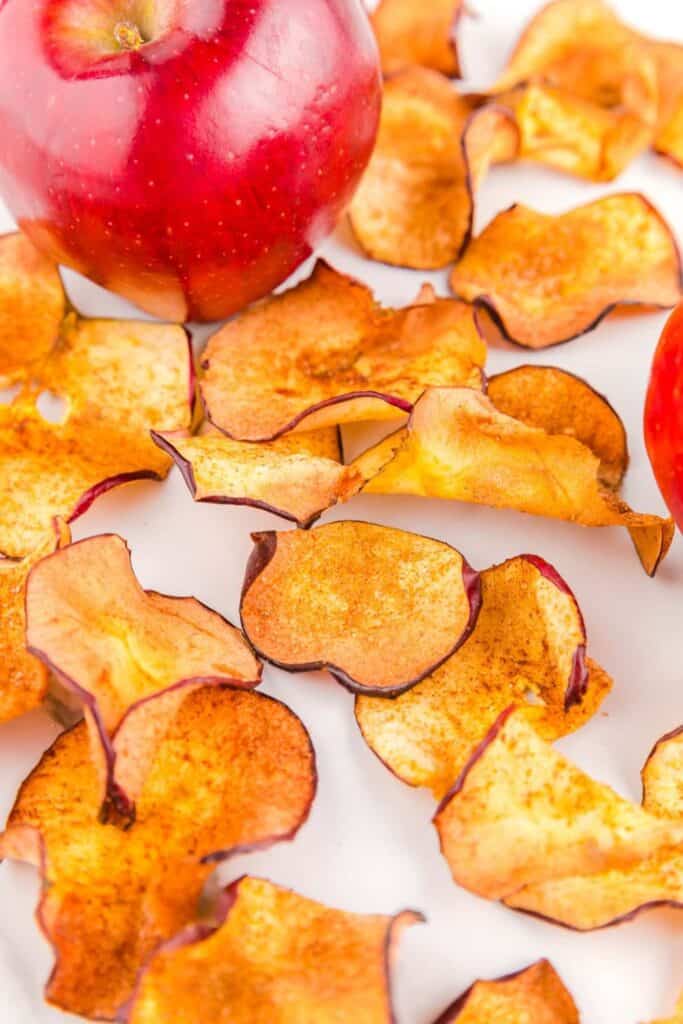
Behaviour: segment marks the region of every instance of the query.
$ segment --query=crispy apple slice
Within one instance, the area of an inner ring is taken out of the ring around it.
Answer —
[[[371,22],[379,45],[382,70],[385,75],[392,75],[408,67],[421,66],[435,70],[448,76],[460,78],[461,72],[456,35],[459,22],[465,10],[465,0],[431,0],[429,6],[421,7],[415,4],[413,0],[381,0],[371,15]]]
[[[450,1006],[438,1019],[435,1024],[529,1024],[580,1024],[579,1015],[573,999],[552,965],[546,960],[540,960],[521,971],[493,981],[477,981]]]
[[[137,821],[126,831],[98,822],[100,791],[98,772],[90,757],[88,733],[84,723],[60,737],[23,785],[0,843],[0,856],[33,863],[41,870],[44,882],[38,913],[39,924],[55,950],[55,967],[47,987],[47,1000],[66,1011],[97,1019],[116,1019],[120,1006],[130,997],[138,971],[158,945],[198,918],[198,899],[215,863],[235,853],[292,838],[307,817],[316,787],[315,759],[307,732],[297,717],[281,703],[259,694],[214,687],[187,692],[160,740],[139,801]]]

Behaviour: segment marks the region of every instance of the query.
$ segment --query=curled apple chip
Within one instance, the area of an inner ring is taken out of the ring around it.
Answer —
[[[655,148],[660,155],[667,157],[679,167],[683,168],[683,95],[667,121],[663,126],[656,139]]]
[[[681,295],[681,263],[675,239],[664,219],[644,197],[633,192],[608,196],[560,215],[543,214],[517,204],[496,217],[473,242],[451,274],[452,290],[463,299],[484,308],[505,338],[526,348],[539,349],[564,342],[594,328],[607,314],[622,306],[670,307],[676,304]]]
[[[450,1006],[438,1019],[436,1024],[520,1024],[580,1024],[579,1014],[570,993],[553,967],[547,960],[541,960],[518,972],[492,981],[477,981]]]
[[[246,573],[241,602],[242,626],[258,655],[291,672],[326,669],[349,690],[392,697],[412,687],[441,664],[462,644],[475,624],[480,602],[480,579],[456,550],[445,543],[404,531],[362,522],[342,521],[309,530],[253,534],[255,545]]]
[[[174,459],[195,501],[255,506],[306,527],[317,519],[322,511],[351,496],[358,488],[361,479],[341,463],[340,450],[334,427],[327,430],[286,434],[270,442],[238,442],[215,430],[192,436],[187,432],[152,433],[154,441]]]
[[[386,81],[378,139],[373,156],[350,207],[350,223],[357,240],[369,257],[386,263],[418,269],[439,269],[458,258],[472,235],[475,191],[491,165],[512,159],[517,153],[517,129],[510,111],[493,104],[482,106],[470,97],[458,95],[441,75],[422,68],[411,68]]]
[[[29,650],[83,701],[94,744],[95,759],[102,769],[106,795],[121,813],[126,813],[144,780],[147,765],[167,721],[174,717],[188,690],[210,683],[225,683],[249,689],[260,683],[261,667],[239,630],[195,599],[170,597],[142,589],[133,572],[130,553],[124,540],[116,535],[103,535],[80,541],[42,560],[31,570],[26,588],[26,636]]]
[[[11,720],[42,704],[48,689],[48,671],[26,648],[25,631],[25,592],[27,578],[32,567],[42,558],[56,549],[70,544],[69,528],[62,521],[55,521],[53,536],[30,555],[18,560],[0,559],[0,722]]]
[[[365,493],[410,494],[458,500],[562,519],[584,526],[622,526],[628,529],[644,569],[652,576],[673,540],[673,521],[632,511],[612,489],[601,482],[601,461],[588,447],[567,434],[551,434],[499,412],[488,396],[468,388],[435,388],[428,390],[416,404],[407,426],[356,459],[353,465],[366,481]]]
[[[551,566],[534,556],[520,556],[481,573],[481,608],[474,630],[462,647],[434,673],[406,693],[391,701],[361,696],[356,699],[356,717],[364,739],[383,763],[409,785],[430,787],[440,799],[462,771],[473,750],[480,744],[501,713],[513,703],[519,703],[542,736],[552,740],[579,727],[594,714],[611,687],[610,677],[586,656],[586,636],[582,615],[571,590]]]
[[[456,36],[458,24],[465,10],[464,0],[430,0],[429,6],[421,7],[412,0],[381,0],[371,15],[371,22],[379,46],[382,70],[385,75],[392,75],[408,67],[421,66],[432,69],[451,77],[460,77],[461,71]]]
[[[143,972],[124,1018],[127,1024],[164,1024],[171,1020],[192,1020],[194,1024],[298,1024],[305,1021],[328,1024],[346,1021],[356,1024],[390,1024],[393,1020],[390,980],[391,960],[402,929],[423,919],[413,911],[404,911],[392,917],[351,913],[333,909],[262,879],[243,876],[223,892],[216,926],[188,929],[160,948]]]
[[[202,364],[204,373],[201,386],[209,420],[224,433],[237,440],[265,441],[296,429],[308,431],[340,423],[402,417],[426,386],[443,381],[479,386],[487,352],[470,306],[450,300],[436,300],[431,292],[421,292],[416,305],[397,311],[379,308],[368,288],[319,261],[311,277],[291,290],[263,301],[227,324],[209,341]]]
[[[315,759],[308,735],[300,720],[281,703],[256,693],[213,687],[188,692],[161,736],[139,800],[137,820],[127,831],[98,822],[100,791],[97,769],[90,757],[88,733],[83,723],[60,737],[23,784],[0,844],[0,855],[38,865],[45,879],[37,918],[55,953],[55,967],[47,987],[47,1000],[65,1010],[93,1018],[115,1019],[120,1006],[129,998],[139,969],[157,946],[197,918],[200,895],[215,863],[237,852],[292,838],[307,817],[316,787]]]

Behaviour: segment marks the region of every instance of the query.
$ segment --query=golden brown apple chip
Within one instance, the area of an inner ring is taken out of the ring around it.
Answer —
[[[165,1024],[169,1021],[197,1024],[334,1024],[345,1020],[354,1024],[391,1024],[393,1019],[390,983],[391,960],[402,929],[421,920],[420,915],[408,910],[391,917],[351,913],[333,909],[261,879],[244,876],[223,892],[217,926],[189,929],[161,947],[142,974],[124,1021],[128,1024]]]
[[[643,804],[648,811],[661,816],[679,817],[683,819],[683,727],[679,727],[659,740],[653,749],[642,770],[643,792]]]
[[[360,477],[341,463],[339,444],[336,455],[329,450],[336,431],[330,428],[322,431],[290,433],[269,442],[247,442],[235,441],[216,430],[192,436],[187,432],[152,433],[154,441],[174,459],[195,501],[251,506],[263,509],[306,527],[317,519],[322,511],[354,494],[361,483]]]
[[[435,819],[443,850],[455,879],[473,891],[488,898],[502,898],[508,906],[581,931],[607,927],[655,906],[683,906],[683,820],[679,792],[665,808],[663,794],[671,794],[671,787],[654,784],[651,794],[646,790],[643,809],[623,799],[603,784],[595,782],[555,751],[514,707],[503,713],[440,806]],[[680,766],[680,752],[670,756],[667,745],[679,742],[680,731],[662,740],[651,756]]]
[[[495,105],[480,106],[476,100],[456,93],[445,78],[426,69],[412,68],[386,81],[379,135],[373,156],[350,207],[350,222],[357,240],[369,257],[386,263],[420,269],[440,268],[457,259],[471,237],[476,189],[492,164],[512,159],[517,154],[517,130],[510,112]]]
[[[315,757],[306,731],[296,716],[279,702],[255,693],[212,687],[188,692],[160,739],[138,803],[138,819],[127,831],[98,822],[100,791],[98,775],[90,756],[88,734],[84,723],[60,737],[23,785],[0,843],[0,855],[37,865],[45,880],[38,914],[40,925],[55,951],[55,967],[47,988],[47,999],[64,1010],[94,1018],[114,1019],[120,1006],[129,998],[139,969],[159,943],[197,919],[199,897],[215,863],[237,852],[292,838],[307,817],[316,787]]]
[[[683,97],[681,97],[670,118],[662,128],[657,138],[655,147],[658,153],[671,159],[674,163],[683,169]]]
[[[541,960],[521,971],[493,981],[477,981],[450,1006],[434,1024],[503,1024],[580,1024],[580,1018],[572,997],[552,965],[546,960]]]
[[[681,296],[681,266],[677,245],[669,227],[657,211],[643,196],[631,192],[608,196],[560,215],[548,215],[517,205],[498,215],[471,244],[452,272],[451,283],[455,294],[486,309],[505,338],[527,348],[539,349],[564,342],[590,330],[616,308],[624,306],[669,307],[675,305]]]
[[[416,305],[397,311],[378,308],[368,287],[341,274],[319,261],[311,277],[291,290],[265,300],[231,321],[209,341],[203,363],[202,392],[210,421],[231,438],[255,441],[271,440],[294,429],[310,430],[345,422],[402,417],[425,387],[441,381],[479,386],[487,352],[470,307],[450,300],[435,300],[432,292],[421,292]]]
[[[147,759],[153,756],[158,737],[184,700],[187,689],[209,683],[227,683],[248,689],[259,684],[262,669],[239,630],[195,599],[170,597],[142,589],[134,574],[126,541],[115,535],[102,535],[75,543],[38,563],[30,573],[26,589],[26,636],[29,650],[83,701],[98,763],[103,769],[105,791],[123,814],[144,781]]]
[[[356,718],[365,740],[383,763],[402,780],[413,786],[428,786],[440,799],[460,774],[471,754],[501,714],[511,704],[520,703],[541,735],[552,740],[579,727],[595,713],[611,687],[610,677],[586,657],[586,637],[582,614],[568,586],[552,567],[535,556],[520,556],[481,573],[482,607],[472,635],[452,658],[414,688],[392,701],[360,696],[356,701]]]
[[[415,406],[407,427],[391,435],[352,463],[367,482],[365,493],[410,494],[458,500],[562,519],[584,526],[622,526],[628,529],[644,569],[652,576],[673,540],[673,521],[632,511],[611,488],[601,482],[601,460],[583,443],[566,434],[551,434],[499,412],[488,396],[467,388],[436,388],[428,390]]]
[[[193,379],[188,337],[182,327],[131,321],[83,320],[70,312],[62,322],[59,336],[49,354],[37,362],[30,345],[24,355],[31,372],[20,394],[8,405],[0,405],[0,551],[9,556],[25,555],[43,542],[55,515],[71,521],[83,513],[97,497],[115,485],[142,478],[162,479],[172,462],[150,439],[150,429],[182,429],[190,426]],[[41,414],[40,399],[45,392],[58,396],[67,405],[63,422],[50,422]]]
[[[69,529],[63,522],[56,520],[54,526],[54,536],[31,555],[19,560],[0,559],[0,723],[19,716],[41,704],[47,692],[48,680],[48,670],[32,655],[26,650],[25,627],[25,593],[26,581],[31,569],[41,558],[58,548],[70,543]]]
[[[460,77],[461,71],[456,36],[459,21],[465,11],[465,0],[432,0],[426,5],[415,4],[415,0],[381,0],[370,17],[380,51],[382,70],[385,75],[392,75],[408,67],[423,66],[453,77]]]
[[[683,45],[641,37],[641,41],[645,43],[657,67],[659,91],[658,124],[654,143],[655,151],[670,158],[677,165],[683,167]]]
[[[241,606],[243,628],[257,653],[286,670],[296,672],[325,668],[351,691],[392,696],[409,689],[440,665],[463,643],[476,622],[480,601],[479,577],[456,550],[445,543],[404,531],[362,522],[341,521],[310,530],[253,534],[255,545],[246,573]]]

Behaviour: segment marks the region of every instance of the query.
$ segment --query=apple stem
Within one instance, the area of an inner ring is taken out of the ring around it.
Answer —
[[[117,23],[114,29],[114,37],[119,47],[123,50],[136,50],[142,46],[145,41],[137,25],[129,21],[122,21]]]

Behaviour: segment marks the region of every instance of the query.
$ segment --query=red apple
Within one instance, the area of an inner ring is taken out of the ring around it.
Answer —
[[[645,410],[645,438],[648,452],[658,484],[666,502],[680,529],[683,529],[683,302],[674,311],[666,324],[654,358]]]
[[[157,315],[174,320],[223,318],[281,283],[326,237],[352,195],[370,155],[377,130],[381,94],[376,47],[361,0],[0,0],[0,191],[20,225],[43,251]]]

